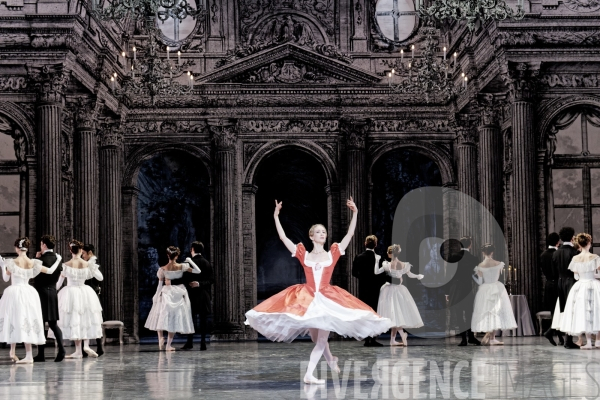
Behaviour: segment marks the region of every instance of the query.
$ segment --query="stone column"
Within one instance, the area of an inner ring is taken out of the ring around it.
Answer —
[[[487,209],[488,213],[483,212],[481,217],[482,227],[481,243],[491,243],[496,245],[496,259],[506,261],[505,259],[502,233],[495,226],[503,227],[503,201],[502,197],[503,167],[502,137],[499,122],[498,101],[491,95],[486,95],[479,101],[479,124],[478,128],[479,144],[479,159],[480,173],[479,198],[482,205]],[[494,225],[494,218],[498,225]]]
[[[352,197],[358,208],[358,215],[357,224],[353,238],[346,250],[345,254],[347,261],[347,290],[354,295],[358,295],[358,280],[352,276],[351,270],[353,261],[356,256],[364,251],[364,238],[371,233],[367,231],[368,222],[367,218],[368,214],[366,169],[366,143],[368,132],[370,125],[369,121],[365,119],[349,119],[340,121],[340,130],[344,137],[346,148],[347,167],[346,190],[346,197]],[[340,199],[340,207],[347,212],[347,216],[346,221],[349,223],[353,213],[345,205],[345,199]],[[342,226],[340,234],[342,237],[346,234],[348,226]]]
[[[27,217],[28,225],[27,234],[30,239],[37,238],[37,208],[38,204],[37,199],[37,189],[38,185],[37,174],[37,157],[34,155],[26,155],[27,173],[28,173],[27,188],[28,210]],[[29,250],[29,255],[35,255],[37,250],[36,251],[36,246],[39,251],[39,244],[32,240]]]
[[[536,79],[539,69],[520,63],[511,66],[509,84],[513,98],[512,117],[512,264],[517,270],[517,294],[526,294],[532,315],[538,311],[541,300],[541,280],[538,265],[539,250],[538,245],[538,220],[536,188],[538,182],[536,174],[536,152],[534,104],[533,99],[535,92]]]
[[[138,230],[137,211],[137,203],[140,190],[134,186],[127,186],[122,188],[122,208],[122,227],[123,249],[122,261],[123,277],[123,287],[129,290],[123,290],[123,307],[125,328],[131,335],[134,342],[139,342],[139,290],[138,267],[138,245],[137,234]]]
[[[60,223],[63,214],[62,171],[62,151],[61,147],[62,115],[64,104],[64,95],[70,76],[61,66],[53,67],[44,66],[41,70],[32,72],[32,80],[37,90],[36,117],[37,167],[37,179],[38,183],[37,190],[38,209],[37,218],[37,233],[41,236],[47,234],[55,235],[58,244],[63,241]]]
[[[89,243],[98,246],[99,213],[99,193],[98,142],[96,131],[96,121],[100,105],[95,101],[86,101],[80,97],[75,110],[74,157],[74,216],[73,227],[74,237],[84,243]]]
[[[469,124],[462,126],[457,127],[458,177],[458,187],[461,192],[476,200],[478,199],[478,166],[477,143],[476,145],[477,135],[476,130]],[[467,201],[465,197],[459,195],[458,207],[461,220],[459,233],[459,237],[467,235],[473,237],[473,254],[478,255],[479,247],[481,243],[480,234],[481,229],[480,222],[479,207],[473,207],[472,201]]]
[[[104,277],[102,297],[105,320],[116,320],[123,321],[123,283],[122,262],[123,258],[121,238],[121,187],[123,156],[123,138],[119,124],[105,124],[102,128],[100,139],[99,161],[100,169],[99,177],[100,197],[99,211],[101,216],[98,249],[98,256]]]
[[[237,153],[238,141],[235,120],[208,120],[213,148],[214,182],[214,251],[213,255],[215,279],[215,325],[213,331],[213,336],[217,340],[224,340],[239,339],[244,332],[243,323],[241,316],[240,286],[241,269],[238,257],[238,235],[240,227],[237,221],[237,200],[236,196],[237,180]]]
[[[244,291],[244,310],[249,310],[257,304],[257,273],[256,250],[256,215],[255,198],[258,187],[253,184],[244,184],[242,187],[242,207],[243,211],[242,216],[243,248],[244,283],[243,281]],[[253,340],[257,339],[257,331],[249,327],[245,327],[246,333],[246,339]]]

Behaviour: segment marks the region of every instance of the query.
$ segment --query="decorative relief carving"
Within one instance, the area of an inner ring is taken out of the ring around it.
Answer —
[[[81,129],[91,129],[95,128],[97,118],[104,104],[103,102],[96,99],[86,99],[82,97],[79,97],[76,104],[74,114],[75,120],[75,124],[76,128]]]
[[[211,134],[211,140],[217,151],[229,151],[234,150],[238,141],[237,128],[234,120],[228,120],[221,119],[217,120],[209,120],[208,123]]]
[[[339,80],[327,75],[322,71],[315,67],[295,60],[280,60],[269,65],[260,68],[254,71],[249,71],[237,77],[233,82],[264,83],[283,83],[287,84],[302,83],[334,83],[343,82],[343,80]]]
[[[72,138],[68,133],[63,131],[61,137],[61,155],[62,153],[61,167],[64,177],[68,179],[72,179],[72,171],[71,167],[72,153]]]
[[[245,168],[248,164],[250,160],[258,150],[259,149],[266,143],[262,142],[251,142],[249,143],[244,143],[243,147],[244,167]]]
[[[508,175],[512,173],[512,129],[508,129],[504,131],[504,173]]]
[[[25,77],[21,76],[2,76],[0,79],[0,91],[21,91],[27,88],[27,81]]]
[[[518,100],[530,100],[535,96],[537,88],[539,84],[539,64],[537,65],[525,63],[512,63],[508,67],[508,72],[501,73],[501,77],[509,89],[511,96]]]
[[[34,82],[34,86],[37,90],[38,101],[57,102],[62,102],[70,77],[70,72],[66,71],[62,65],[59,65],[51,69],[52,68],[46,65],[39,70],[33,69],[29,69],[29,78]]]
[[[204,132],[207,126],[205,121],[190,121],[186,120],[182,121],[175,121],[167,120],[162,122],[152,121],[131,121],[125,123],[125,132],[132,134],[161,133],[169,134],[178,133],[197,133]]]
[[[349,118],[340,120],[340,132],[344,137],[347,147],[350,149],[365,150],[366,142],[369,130],[372,124],[371,120],[367,119]]]
[[[579,31],[568,30],[570,31],[554,30],[556,31],[528,31],[524,32],[516,31],[507,31],[499,32],[494,41],[494,46],[497,48],[501,46],[523,46],[539,44],[555,44],[578,45],[596,45],[600,44],[600,30],[590,31],[591,30]]]
[[[406,120],[374,120],[372,128],[372,132],[400,132],[415,131],[438,132],[447,132],[450,130],[448,120],[416,119],[408,119]]]
[[[562,2],[567,8],[573,11],[584,13],[594,12],[600,10],[600,0],[567,0]]]
[[[338,120],[241,120],[238,125],[239,132],[244,133],[283,132],[317,132],[322,133],[337,132],[338,128]]]
[[[1,116],[0,117],[0,133],[8,135],[12,137],[14,141],[14,149],[17,160],[20,164],[24,163],[26,161],[27,151],[27,139],[24,132],[12,121]]]
[[[105,122],[101,124],[99,139],[100,137],[100,147],[117,147],[122,148],[124,140],[122,129],[122,124],[119,122],[109,121]]]
[[[553,156],[556,150],[557,144],[557,136],[558,130],[555,126],[551,126],[546,138],[546,159],[549,165],[553,165],[554,161]]]
[[[568,73],[566,74],[544,74],[540,79],[540,83],[545,86],[552,88],[557,87],[599,87],[600,79],[600,74],[594,74]]]
[[[334,12],[335,2],[331,0],[240,0],[240,9],[241,34],[244,42],[248,42],[256,31],[265,25],[263,18],[266,15],[276,13],[280,15],[283,14],[287,16],[304,14],[317,20],[325,29],[326,34],[332,38],[334,34]],[[270,25],[270,20],[265,23]]]
[[[479,126],[494,125],[498,125],[502,117],[502,101],[492,94],[480,94],[477,100],[473,101],[471,104],[472,109],[479,118]]]

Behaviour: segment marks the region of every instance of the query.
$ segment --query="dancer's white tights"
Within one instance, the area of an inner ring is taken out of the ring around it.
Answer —
[[[327,339],[326,341],[326,345],[323,354],[325,358],[329,363],[333,360],[333,356],[330,350],[329,345]],[[311,335],[311,340],[316,343],[317,343],[319,331],[321,331],[318,329],[309,329],[310,337]],[[330,333],[326,331],[328,336],[329,334]]]
[[[314,378],[313,374],[316,367],[322,355],[325,353],[325,357],[329,360],[332,356],[328,344],[329,331],[317,329],[313,329],[315,330],[310,330],[312,340],[316,342],[316,344],[310,355],[310,359],[306,373],[305,378]]]

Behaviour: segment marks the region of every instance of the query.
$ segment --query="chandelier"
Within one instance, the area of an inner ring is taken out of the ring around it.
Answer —
[[[154,19],[147,19],[146,26],[148,33],[148,43],[139,49],[134,46],[130,55],[123,51],[121,55],[124,59],[128,74],[122,78],[120,86],[116,86],[118,75],[116,71],[111,78],[111,89],[116,95],[130,98],[144,96],[150,96],[153,107],[156,103],[156,96],[178,96],[190,94],[193,90],[194,78],[190,68],[195,64],[192,60],[181,61],[181,51],[177,51],[176,57],[171,55],[172,49],[167,45],[162,57],[161,47],[157,41],[156,25]]]
[[[439,21],[445,19],[459,21],[466,21],[468,28],[471,32],[474,30],[476,21],[492,19],[498,21],[502,21],[508,18],[516,20],[520,20],[525,16],[524,6],[524,0],[517,0],[517,7],[516,11],[512,8],[508,6],[504,0],[432,0],[429,6],[422,6],[422,0],[417,0],[417,6],[420,17],[428,17]]]
[[[457,85],[454,76],[457,71],[457,53],[454,53],[453,61],[448,60],[446,47],[443,48],[443,57],[436,57],[438,41],[433,38],[437,35],[437,29],[432,26],[426,26],[421,29],[425,39],[420,58],[415,59],[415,45],[410,46],[411,55],[409,60],[405,62],[403,48],[400,52],[401,58],[392,63],[386,62],[391,69],[388,75],[388,86],[392,92],[407,94],[423,94],[428,103],[432,95],[440,100],[444,101],[467,89],[468,77],[462,72],[461,77],[461,83]]]

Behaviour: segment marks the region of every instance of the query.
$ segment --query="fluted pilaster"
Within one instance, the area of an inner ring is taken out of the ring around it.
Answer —
[[[122,136],[117,123],[103,126],[100,138],[99,164],[100,168],[99,178],[100,188],[99,192],[100,198],[99,210],[101,215],[100,222],[99,242],[97,250],[99,261],[103,268],[104,280],[103,290],[101,298],[103,302],[104,318],[107,319],[123,321],[123,287],[122,258],[123,260],[121,237],[121,184],[123,159]]]
[[[460,191],[476,200],[478,199],[478,159],[476,139],[477,139],[476,131],[472,127],[471,126],[457,128],[458,178],[458,187]],[[472,202],[463,196],[459,196],[458,208],[461,219],[459,236],[469,236],[473,237],[473,251],[476,252],[481,242],[479,231],[481,231],[479,209],[473,206]]]
[[[138,229],[137,220],[137,206],[138,196],[140,191],[137,187],[129,186],[122,188],[122,210],[123,246],[122,267],[124,276],[123,279],[123,287],[130,290],[123,290],[123,298],[124,322],[126,330],[132,333],[134,342],[139,342],[139,295],[138,262],[138,246],[137,233]]]
[[[74,195],[75,199],[74,210],[74,237],[85,243],[90,243],[97,247],[99,238],[99,179],[98,156],[98,141],[95,122],[98,114],[98,107],[96,102],[84,102],[81,98],[75,112],[74,157]]]
[[[364,119],[349,119],[340,121],[340,129],[344,137],[346,146],[347,168],[346,191],[348,197],[352,197],[358,208],[358,215],[357,224],[353,239],[350,243],[346,250],[347,266],[347,290],[354,295],[358,295],[358,280],[352,276],[351,271],[353,261],[356,256],[364,251],[364,239],[369,233],[367,230],[367,187],[365,166],[366,160],[366,143],[369,127],[369,121]],[[342,207],[347,210],[348,216],[346,220],[349,222],[352,216],[352,211],[348,210],[344,201]]]
[[[221,120],[215,121],[209,120],[213,150],[213,156],[215,176],[214,187],[214,251],[213,255],[215,276],[215,326],[212,334],[218,339],[233,339],[244,333],[241,318],[243,299],[241,294],[240,279],[241,273],[240,264],[237,256],[239,227],[237,223],[236,204],[236,155],[238,142],[235,122],[230,120]]]
[[[538,181],[536,174],[537,153],[534,124],[535,120],[533,98],[535,94],[536,78],[538,70],[526,64],[517,64],[511,68],[511,88],[514,99],[512,110],[512,210],[512,265],[517,268],[518,294],[526,294],[532,314],[537,312],[541,297],[541,280],[539,268],[537,267],[539,250],[538,245],[537,197],[536,192]]]
[[[499,229],[503,224],[503,200],[502,196],[503,164],[502,140],[498,114],[499,104],[490,96],[480,102],[480,118],[478,130],[479,142],[479,163],[480,167],[479,192],[479,200],[488,212],[482,214],[482,243],[491,243],[496,245],[497,250],[495,255],[497,259],[503,260],[505,256],[501,242],[503,238],[497,236],[503,234]]]
[[[62,116],[63,104],[56,102],[39,102],[36,107],[37,149],[38,208],[37,229],[39,235],[51,234],[55,236],[58,242],[62,241],[60,222],[63,214],[62,171],[61,131],[62,127]]]

